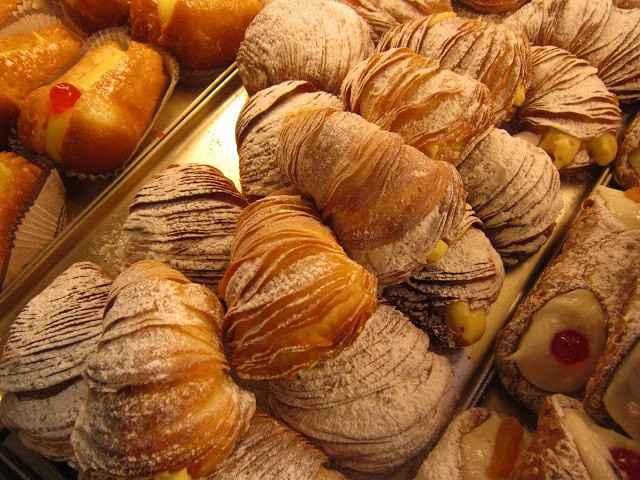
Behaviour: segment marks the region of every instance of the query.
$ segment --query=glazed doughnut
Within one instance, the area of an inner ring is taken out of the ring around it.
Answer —
[[[132,41],[126,47],[114,41],[109,41],[88,51],[77,64],[54,82],[31,93],[25,101],[19,120],[19,137],[24,145],[37,153],[46,154],[66,170],[87,174],[99,174],[112,171],[122,166],[130,157],[151,120],[168,85],[168,76],[165,71],[161,54],[148,46]]]
[[[208,70],[233,62],[248,25],[263,6],[263,0],[213,0],[194,2],[187,0],[131,0],[131,24],[133,38],[142,42],[152,43],[160,46],[172,53],[185,68],[195,70]]]

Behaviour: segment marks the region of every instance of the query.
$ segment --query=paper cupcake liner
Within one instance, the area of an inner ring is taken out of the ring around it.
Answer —
[[[14,227],[8,250],[8,260],[4,274],[0,278],[0,290],[7,286],[19,272],[49,244],[62,230],[66,222],[65,192],[64,185],[56,169],[45,169],[43,173],[43,181],[33,200],[24,210]]]
[[[114,178],[120,174],[131,162],[139,152],[140,147],[144,142],[155,125],[160,114],[173,94],[180,78],[180,71],[178,63],[171,55],[160,49],[146,44],[162,55],[165,70],[169,77],[169,84],[150,122],[130,156],[121,167],[113,171],[100,174],[89,174],[59,167],[65,176],[78,179],[84,181],[91,181],[106,180]],[[105,43],[115,41],[124,48],[128,48],[129,44],[132,40],[127,29],[123,27],[116,27],[100,31],[88,38],[81,52],[82,57],[91,49],[104,45]]]

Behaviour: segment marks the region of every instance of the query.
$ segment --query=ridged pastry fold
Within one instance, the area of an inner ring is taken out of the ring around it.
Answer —
[[[311,444],[302,436],[267,414],[256,413],[252,419],[248,430],[239,442],[235,450],[218,468],[215,474],[208,476],[207,480],[335,480],[343,479],[342,475],[332,470],[326,469],[322,466],[328,463],[328,459],[325,454]]]
[[[72,438],[76,461],[81,471],[116,477],[143,477],[185,469],[196,478],[210,473],[233,449],[236,442],[247,429],[255,408],[254,396],[241,389],[232,381],[220,338],[224,310],[216,296],[206,287],[192,283],[183,275],[159,262],[144,261],[135,264],[117,277],[111,289],[104,317],[104,331],[97,348],[88,358],[85,376],[89,385],[89,394],[76,423]]]
[[[353,65],[371,54],[374,49],[370,27],[352,8],[332,0],[273,0],[258,14],[248,28],[239,50],[237,59],[240,76],[250,95],[269,86],[289,80],[306,80],[317,88],[331,93],[337,93],[344,77]]]
[[[278,163],[283,173],[298,190],[310,196],[348,254],[378,276],[381,283],[396,283],[408,277],[413,270],[428,262],[427,257],[438,241],[456,229],[463,219],[466,195],[459,176],[454,167],[444,162],[431,160],[413,147],[407,146],[399,135],[385,131],[355,114],[326,109],[299,110],[289,116],[281,133]]]
[[[401,465],[434,441],[442,422],[442,416],[450,413],[439,409],[440,400],[449,386],[452,376],[449,360],[429,351],[429,339],[423,332],[413,326],[400,312],[389,306],[381,305],[366,326],[364,332],[353,345],[334,358],[319,363],[313,368],[301,371],[292,377],[270,382],[270,404],[275,414],[291,427],[313,440],[341,467],[368,473],[381,473],[388,472]]]
[[[378,51],[384,51],[393,48],[404,47],[435,61],[440,61],[440,67],[477,80],[489,88],[489,97],[483,102],[491,107],[493,114],[492,122],[496,125],[510,118],[529,86],[531,79],[531,55],[529,45],[525,36],[504,26],[479,19],[472,19],[443,14],[429,16],[424,19],[406,23],[391,30],[378,43]]]
[[[26,446],[53,460],[64,461],[73,457],[70,438],[77,415],[87,395],[87,386],[81,376],[88,356],[97,345],[102,331],[102,313],[107,301],[112,279],[97,265],[87,262],[80,262],[73,265],[59,276],[43,291],[29,302],[12,324],[0,363],[0,389],[5,392],[0,409],[0,418],[3,424],[16,432]]]
[[[369,25],[373,33],[375,43],[388,30],[398,25],[411,21],[421,19],[428,15],[441,12],[452,11],[452,6],[450,0],[338,0],[352,7]]]
[[[598,75],[612,93],[616,94],[621,101],[632,102],[640,98],[640,9],[621,9],[614,6],[611,0],[533,0],[505,19],[505,25],[524,32],[533,45],[551,45],[562,48],[585,60],[598,69]]]
[[[128,265],[145,259],[162,261],[181,272],[193,281],[204,284],[215,290],[229,262],[231,245],[239,216],[247,202],[229,179],[217,168],[204,164],[171,165],[156,176],[136,193],[123,228],[125,243],[125,255]]]
[[[283,193],[292,187],[277,166],[276,156],[280,133],[285,117],[298,109],[309,107],[343,109],[343,103],[335,96],[316,89],[311,83],[300,81],[287,81],[259,91],[251,97],[241,111],[236,126],[236,142],[238,146],[240,177],[243,194],[251,201],[275,193]]]
[[[375,54],[353,68],[343,83],[341,94],[347,110],[358,114],[382,128],[400,134],[407,144],[411,145],[435,160],[442,160],[457,166],[493,127],[494,119],[491,109],[489,91],[482,84],[442,68],[437,59],[426,58],[404,47]]]
[[[335,355],[355,341],[376,307],[376,278],[362,267],[347,257],[328,227],[322,224],[314,208],[299,196],[269,196],[250,205],[241,216],[233,245],[230,265],[220,285],[220,291],[228,307],[225,319],[225,336],[232,366],[241,378],[266,379],[283,377],[312,366],[320,360]]]

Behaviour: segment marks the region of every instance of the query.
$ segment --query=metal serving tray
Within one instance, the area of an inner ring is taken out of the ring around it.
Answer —
[[[88,260],[101,264],[115,275],[118,271],[121,227],[127,215],[129,205],[136,191],[154,174],[173,163],[206,163],[214,165],[238,185],[239,181],[238,161],[235,139],[235,126],[238,115],[247,97],[235,70],[211,86],[200,98],[205,97],[196,105],[192,104],[166,128],[162,139],[156,139],[140,156],[139,161],[129,167],[117,180],[107,187],[46,251],[24,271],[20,278],[0,299],[0,339],[4,339],[10,324],[26,302],[43,289],[59,274],[74,262]],[[564,181],[561,190],[565,206],[551,238],[538,253],[516,268],[509,271],[502,291],[489,316],[488,329],[484,337],[479,343],[449,356],[454,367],[454,382],[444,401],[448,403],[452,411],[476,404],[491,380],[491,348],[497,332],[509,318],[520,301],[534,283],[543,268],[557,251],[583,200],[595,186],[607,181],[607,172],[600,171]],[[422,459],[420,455],[393,476],[386,475],[385,479],[411,479]],[[10,435],[0,451],[0,458],[8,456],[15,465],[16,456],[24,455]],[[51,470],[46,473],[36,473],[36,477],[24,476],[15,478],[69,478],[69,469],[55,477]],[[50,463],[38,461],[47,468],[53,468]],[[258,391],[259,404],[265,405],[260,399],[263,395]]]

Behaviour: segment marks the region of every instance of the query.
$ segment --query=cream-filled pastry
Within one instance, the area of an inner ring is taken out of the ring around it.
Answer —
[[[108,41],[89,50],[78,63],[54,82],[31,93],[25,101],[19,120],[19,136],[24,145],[38,153],[46,154],[65,169],[85,174],[100,174],[119,168],[128,160],[148,126],[168,85],[168,76],[160,53],[148,46],[132,41],[125,46],[115,41]]]
[[[65,12],[74,23],[78,25],[86,32],[92,32],[111,27],[115,27],[126,23],[129,15],[129,0],[59,0]]]

